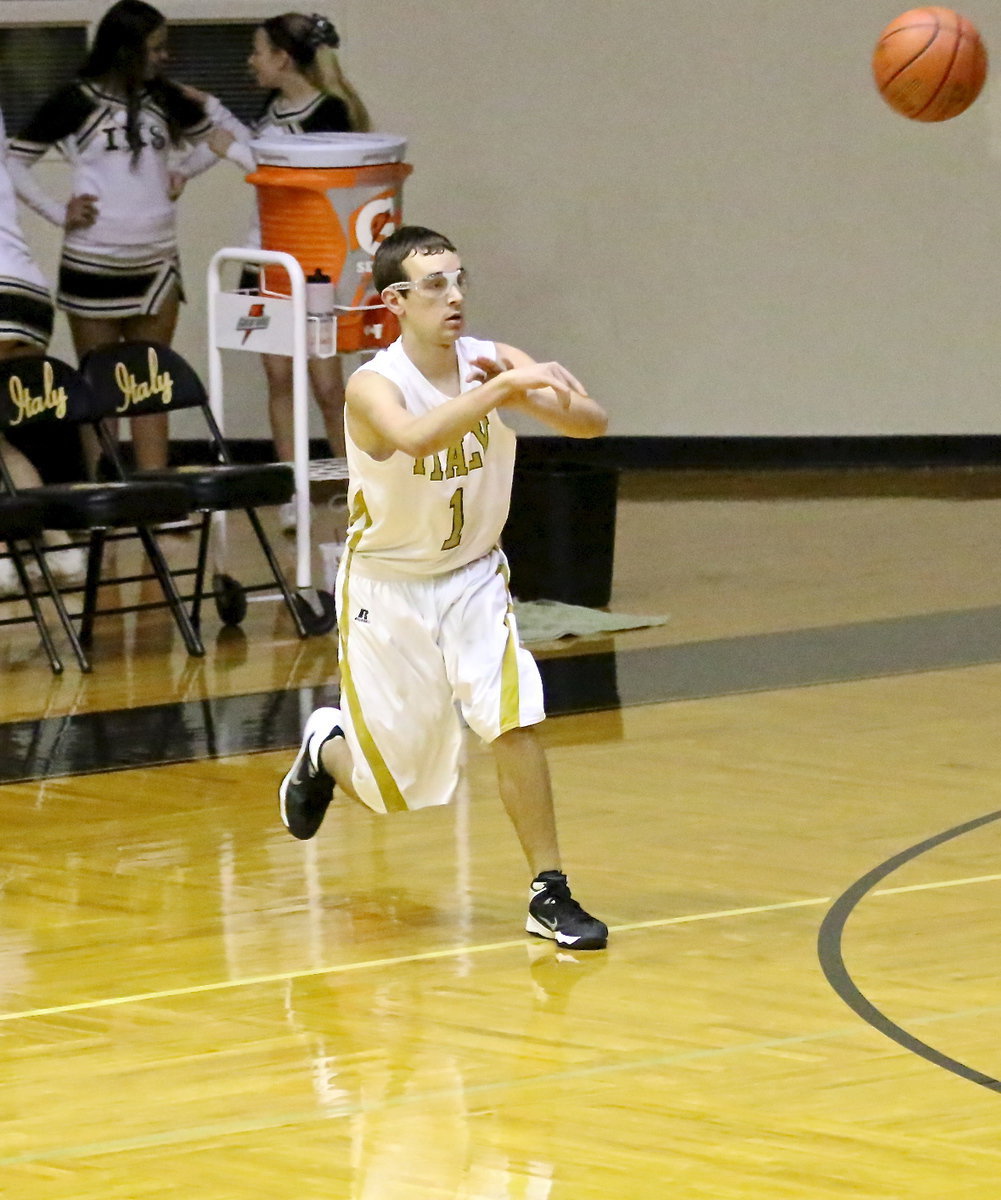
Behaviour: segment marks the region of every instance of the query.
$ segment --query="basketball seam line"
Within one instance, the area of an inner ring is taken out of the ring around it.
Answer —
[[[934,17],[935,24],[931,35],[925,45],[908,61],[899,68],[881,87],[883,91],[923,56],[936,40],[941,29],[941,25],[937,17]],[[894,31],[890,36],[894,36],[898,33],[905,32],[910,29],[926,27],[920,25],[910,25]]]
[[[941,93],[949,77],[956,62],[963,39],[962,29],[958,29],[953,51],[946,70],[943,74],[938,86],[927,102],[917,113],[913,114],[912,119],[920,119],[921,114],[927,112]]]

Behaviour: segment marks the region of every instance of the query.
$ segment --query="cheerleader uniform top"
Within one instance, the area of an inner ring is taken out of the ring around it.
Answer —
[[[199,141],[213,126],[201,105],[172,89],[163,100],[146,90],[142,93],[137,121],[141,147],[135,155],[126,138],[127,106],[125,100],[106,91],[96,81],[78,80],[52,95],[10,144],[12,172],[16,188],[24,201],[52,223],[63,226],[66,207],[49,196],[30,177],[27,169],[55,146],[73,167],[72,195],[96,195],[98,216],[92,225],[66,232],[66,247],[134,258],[136,250],[176,246],[175,206],[169,195],[170,151],[168,109],[188,140]]]

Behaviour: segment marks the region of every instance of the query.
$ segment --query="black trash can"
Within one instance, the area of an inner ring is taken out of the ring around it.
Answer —
[[[502,538],[502,547],[510,563],[512,596],[520,600],[548,599],[589,607],[605,607],[609,602],[612,588],[618,473],[615,468],[564,460],[519,462],[515,468],[510,512]]]

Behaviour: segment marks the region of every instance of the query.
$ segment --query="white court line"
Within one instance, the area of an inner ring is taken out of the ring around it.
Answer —
[[[873,891],[871,895],[891,895],[928,890],[938,889],[1001,880],[1001,873],[976,877],[969,877],[955,880],[924,884],[918,884],[893,888],[878,889]]]
[[[96,1010],[310,978],[433,961],[520,947],[525,945],[524,939],[520,939],[474,945],[463,945],[399,956],[359,961],[243,978],[157,991],[90,1000],[0,1014],[0,1024],[34,1018]],[[622,933],[819,906],[832,903],[832,897],[817,897],[764,905],[728,909],[610,926],[610,933]],[[878,890],[868,893],[873,896],[902,894],[908,892],[961,886],[1001,880],[1001,874],[995,874]]]
[[[384,1109],[433,1104],[438,1099],[455,1097],[454,1087],[370,1101],[346,1100],[334,1106],[276,1113],[258,1119],[221,1121],[81,1145],[51,1146],[0,1157],[0,1166],[25,1166],[35,1163],[86,1158],[192,1144],[210,1139],[244,1136],[302,1124],[315,1124]],[[718,1060],[749,1053],[759,1053],[854,1036],[867,1027],[856,1021],[850,1025],[804,1034],[757,1040],[736,1045],[677,1051],[620,1062],[591,1063],[527,1078],[496,1079],[462,1086],[463,1097],[522,1087],[547,1087],[573,1079],[599,1078],[652,1069],[662,1069],[702,1060]],[[48,1014],[90,1010],[153,999],[182,996],[264,983],[398,964],[433,960],[524,945],[521,939],[422,953],[306,971],[293,972],[152,993],[1,1015],[0,1020],[24,1019]],[[830,904],[832,899],[824,897],[703,913],[614,926],[613,932],[624,932]],[[1000,874],[875,890],[870,895],[889,895],[999,881]],[[912,1025],[932,1025],[966,1017],[996,1015],[1001,1008],[995,1006],[913,1018]]]

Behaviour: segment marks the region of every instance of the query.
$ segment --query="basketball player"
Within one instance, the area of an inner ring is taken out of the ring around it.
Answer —
[[[103,15],[78,79],[52,95],[11,143],[11,169],[20,198],[44,217],[65,230],[57,302],[67,314],[78,357],[97,347],[131,339],[171,343],[182,297],[174,205],[170,189],[169,156],[172,145],[204,138],[212,128],[202,106],[162,74],[167,61],[167,24],[161,12],[143,0],[119,0]],[[168,425],[166,413],[135,418],[131,424],[137,466],[160,469],[168,464]],[[73,166],[73,197],[63,205],[46,194],[26,170],[55,145]]]
[[[538,364],[519,349],[462,336],[466,274],[450,240],[425,228],[404,226],[379,245],[372,275],[386,305],[400,321],[401,337],[350,376],[345,421],[350,481],[348,547],[338,572],[337,601],[340,636],[341,708],[319,708],[308,719],[299,751],[280,787],[280,811],[287,828],[299,839],[315,835],[337,786],[378,813],[447,803],[456,788],[461,734],[453,705],[494,752],[501,798],[533,873],[526,931],[576,949],[601,949],[607,944],[607,926],[585,912],[570,894],[560,861],[548,766],[533,726],[544,719],[541,679],[532,656],[520,646],[507,583],[507,564],[497,544],[509,507],[516,437],[502,419],[506,410],[528,413],[552,429],[573,438],[602,435],[608,418],[575,378],[558,363]]]

